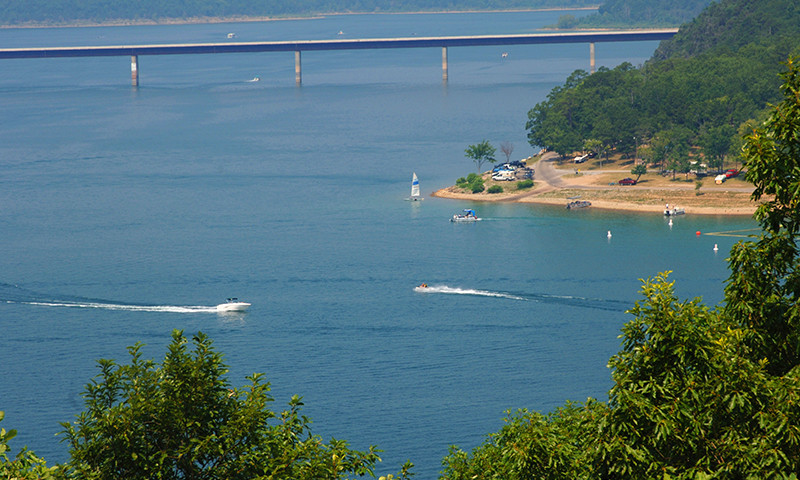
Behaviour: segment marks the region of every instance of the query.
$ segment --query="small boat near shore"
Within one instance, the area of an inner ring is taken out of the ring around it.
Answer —
[[[667,216],[674,216],[681,215],[685,214],[685,209],[683,208],[674,207],[674,208],[664,210],[664,215]]]
[[[567,202],[566,209],[568,209],[585,208],[591,206],[591,202],[584,200],[575,200],[568,203]]]
[[[451,222],[462,223],[474,222],[481,221],[481,218],[478,218],[474,210],[470,209],[464,209],[462,214],[454,214],[450,220]]]
[[[420,201],[425,199],[420,196],[420,189],[419,180],[415,172],[412,175],[412,180],[411,193],[410,197],[406,198],[406,200],[411,201]]]
[[[245,311],[252,304],[240,301],[238,298],[232,297],[233,298],[228,298],[226,302],[216,306],[216,310],[219,312],[241,312]]]

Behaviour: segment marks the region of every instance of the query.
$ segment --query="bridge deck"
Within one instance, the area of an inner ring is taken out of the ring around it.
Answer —
[[[238,53],[330,50],[447,47],[570,43],[581,43],[664,40],[673,37],[678,29],[658,29],[656,30],[629,30],[594,32],[550,33],[511,35],[462,36],[365,39],[312,40],[271,42],[236,42],[150,45],[11,48],[0,49],[0,59],[70,57],[189,54]]]

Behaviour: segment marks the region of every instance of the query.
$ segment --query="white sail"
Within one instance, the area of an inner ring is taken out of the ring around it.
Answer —
[[[421,196],[420,195],[419,184],[418,176],[417,178],[416,173],[413,173],[412,182],[411,192],[411,196],[412,198]]]

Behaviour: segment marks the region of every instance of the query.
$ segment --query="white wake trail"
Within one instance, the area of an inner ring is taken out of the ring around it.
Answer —
[[[151,312],[188,313],[217,313],[217,306],[188,306],[156,305],[146,306],[106,303],[84,302],[52,302],[31,301],[27,302],[18,302],[30,305],[53,307],[82,308],[124,311]]]
[[[507,293],[473,289],[468,289],[453,287],[443,285],[441,286],[429,286],[425,287],[419,286],[414,288],[414,291],[421,293],[433,293],[448,294],[465,295],[480,296],[502,298],[525,301],[529,299]]]

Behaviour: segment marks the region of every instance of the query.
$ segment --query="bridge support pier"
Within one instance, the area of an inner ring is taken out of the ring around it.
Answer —
[[[295,54],[295,74],[296,86],[300,86],[302,82],[301,59],[301,51],[296,49]]]
[[[131,55],[131,76],[132,86],[137,87],[139,86],[138,71],[138,55]]]
[[[596,73],[595,72],[595,43],[591,41],[590,46],[590,74]]]
[[[443,82],[447,84],[448,78],[448,54],[447,47],[442,47],[442,74]]]

